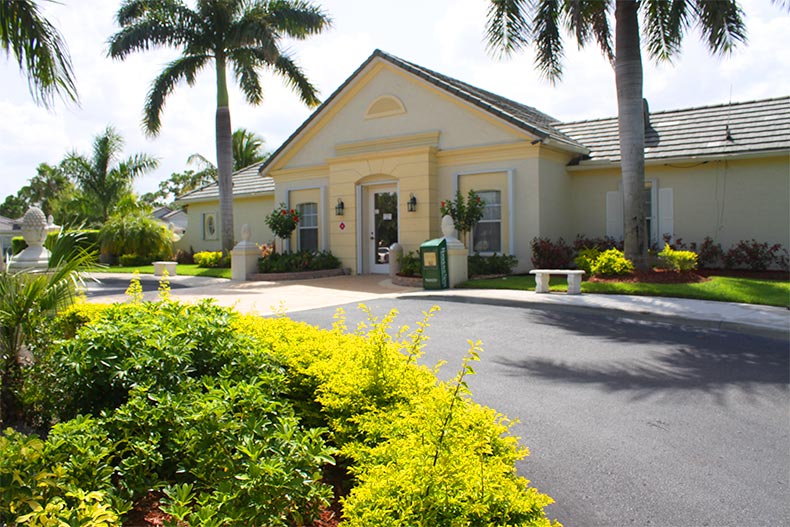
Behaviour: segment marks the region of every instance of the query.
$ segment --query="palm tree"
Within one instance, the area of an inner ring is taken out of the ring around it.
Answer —
[[[528,2],[521,0],[490,0],[487,24],[487,41],[491,50],[507,55],[535,42],[537,52],[536,63],[544,75],[554,82],[561,78],[563,52],[562,31],[566,29],[573,33],[579,46],[584,46],[593,39],[614,65],[617,91],[622,180],[624,196],[624,244],[626,256],[641,268],[647,265],[647,250],[649,242],[643,207],[645,190],[644,163],[644,127],[643,78],[639,15],[642,17],[647,52],[654,60],[669,60],[679,52],[685,32],[693,25],[697,26],[711,51],[720,54],[728,52],[737,44],[746,40],[743,14],[736,0],[581,0],[573,1],[539,0]],[[609,15],[614,11],[614,47]]]
[[[113,58],[124,59],[133,52],[162,45],[181,49],[181,56],[169,64],[153,82],[147,96],[143,120],[146,131],[152,135],[157,134],[161,126],[160,118],[166,99],[181,80],[193,85],[199,71],[213,62],[217,85],[216,136],[222,249],[229,252],[233,245],[232,147],[227,74],[227,67],[232,66],[235,77],[248,103],[255,105],[262,102],[263,94],[259,74],[259,68],[268,68],[284,78],[310,108],[318,104],[316,90],[290,56],[281,49],[281,41],[284,36],[300,39],[319,33],[330,25],[331,21],[319,8],[304,0],[197,0],[194,10],[180,0],[125,0],[116,15],[121,28],[109,41],[109,53]]]
[[[270,153],[261,151],[265,142],[260,136],[243,128],[239,128],[233,132],[232,137],[233,165],[233,172],[240,170],[253,164],[268,158]],[[189,156],[187,160],[187,164],[196,164],[201,169],[192,175],[197,183],[210,181],[217,182],[217,167],[206,157],[198,153]],[[191,190],[199,185],[196,184],[185,191]]]
[[[56,94],[75,102],[78,98],[70,59],[67,48],[61,36],[54,26],[41,16],[34,0],[0,0],[0,44],[7,54],[13,54],[21,70],[26,73],[31,93],[36,102],[50,108]]]
[[[243,128],[239,128],[233,132],[232,137],[233,159],[234,171],[240,170],[257,162],[265,160],[271,154],[262,151],[265,140],[256,134]]]
[[[158,167],[158,160],[146,154],[137,154],[122,160],[118,160],[124,144],[123,138],[111,127],[108,128],[93,140],[93,155],[89,158],[76,153],[69,154],[61,164],[64,173],[76,181],[88,202],[89,207],[94,209],[89,220],[100,223],[105,222],[120,199],[132,192],[132,184],[135,179]]]

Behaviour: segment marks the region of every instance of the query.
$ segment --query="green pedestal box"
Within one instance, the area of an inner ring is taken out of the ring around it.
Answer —
[[[440,238],[424,242],[420,247],[421,269],[424,289],[445,289],[449,287],[448,251],[445,238]]]

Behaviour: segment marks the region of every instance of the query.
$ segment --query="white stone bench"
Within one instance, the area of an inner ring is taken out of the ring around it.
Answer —
[[[166,271],[168,276],[176,276],[176,270],[177,262],[173,261],[157,261],[153,262],[154,270],[154,276],[163,276]]]
[[[529,272],[535,276],[536,286],[535,293],[549,293],[549,279],[551,275],[565,275],[568,283],[567,294],[581,294],[581,278],[584,273],[584,270],[550,269],[534,269]]]

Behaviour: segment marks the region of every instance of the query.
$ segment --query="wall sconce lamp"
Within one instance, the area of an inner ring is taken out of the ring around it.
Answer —
[[[417,200],[413,193],[411,193],[410,196],[409,200],[407,202],[407,208],[408,212],[415,212],[416,210],[417,204]]]
[[[335,212],[336,216],[343,216],[344,214],[344,207],[345,209],[344,203],[341,198],[337,198],[337,204],[335,207]]]

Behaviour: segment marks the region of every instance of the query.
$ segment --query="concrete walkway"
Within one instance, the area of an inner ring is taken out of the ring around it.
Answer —
[[[500,305],[562,309],[606,310],[625,316],[652,319],[667,319],[677,323],[684,323],[729,330],[761,334],[777,338],[790,338],[790,311],[786,308],[673,298],[591,294],[569,295],[560,293],[538,294],[530,291],[457,289],[430,291],[393,285],[385,275],[361,275],[336,277],[290,282],[233,282],[223,279],[183,276],[169,277],[173,287],[171,294],[176,299],[189,302],[208,297],[214,298],[220,305],[233,307],[242,312],[254,312],[265,316],[279,311],[284,313],[366,302],[378,298],[426,297],[438,301],[470,302]],[[131,276],[127,274],[102,273],[95,275],[97,279],[108,278],[130,280]],[[125,295],[95,296],[92,301],[126,301]],[[158,281],[157,277],[142,274],[141,281]],[[146,299],[156,299],[157,293],[146,293]]]

